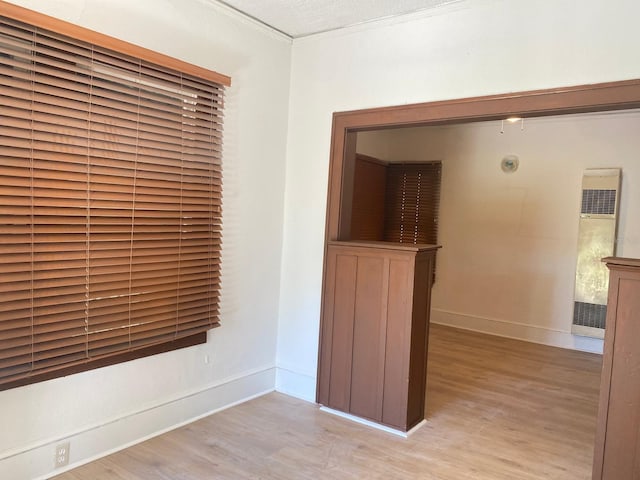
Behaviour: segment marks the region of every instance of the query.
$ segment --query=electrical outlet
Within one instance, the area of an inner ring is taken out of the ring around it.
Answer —
[[[69,461],[70,446],[70,442],[66,442],[57,445],[55,451],[55,456],[54,467],[57,468],[62,467],[68,465]]]

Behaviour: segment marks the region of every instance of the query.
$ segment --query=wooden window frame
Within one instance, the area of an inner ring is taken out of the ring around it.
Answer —
[[[0,0],[0,16],[9,18],[66,36],[128,56],[137,58],[144,61],[217,83],[227,87],[231,86],[231,77],[169,56],[77,25]]]
[[[222,87],[231,85],[230,77],[132,44],[70,23],[17,6],[0,0],[0,16],[75,40],[119,54],[125,57],[134,58],[145,64],[157,66],[194,78]],[[122,362],[190,346],[205,343],[207,339],[206,330],[201,332],[153,344],[124,351],[92,359],[34,373],[28,376],[0,383],[0,391],[16,387]],[[207,328],[218,326],[217,322]],[[219,293],[219,286],[215,290]]]

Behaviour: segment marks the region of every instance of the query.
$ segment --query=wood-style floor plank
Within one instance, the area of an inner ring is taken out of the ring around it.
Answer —
[[[553,348],[434,325],[431,329],[427,395],[427,424],[406,440],[319,411],[317,406],[281,394],[273,393],[227,410],[58,476],[56,480],[152,480],[254,479],[271,480],[354,479],[495,480],[590,480],[601,364],[601,356]]]

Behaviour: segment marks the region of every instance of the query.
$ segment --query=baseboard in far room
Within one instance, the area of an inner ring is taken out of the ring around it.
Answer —
[[[316,376],[308,373],[300,372],[291,367],[282,365],[278,365],[276,369],[276,391],[308,402],[315,403],[316,385]]]
[[[574,335],[569,332],[551,329],[539,326],[517,323],[443,310],[433,308],[431,312],[431,322],[437,324],[499,336],[557,347],[601,354],[603,350],[603,340],[595,338]]]
[[[255,370],[221,381],[202,389],[105,422],[56,440],[28,447],[0,461],[0,478],[17,480],[28,479],[44,480],[59,474],[185,425],[222,410],[274,391],[275,379],[275,367],[271,366]],[[53,465],[55,446],[65,442],[70,442],[70,464],[66,467],[53,470]]]

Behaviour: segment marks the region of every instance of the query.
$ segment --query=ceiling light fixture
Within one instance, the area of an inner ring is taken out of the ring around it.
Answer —
[[[509,117],[505,119],[501,120],[501,126],[500,133],[504,135],[504,122],[506,121],[509,123],[513,124],[519,121],[521,125],[521,130],[524,130],[524,118],[522,117],[517,117],[513,116],[515,117]]]

